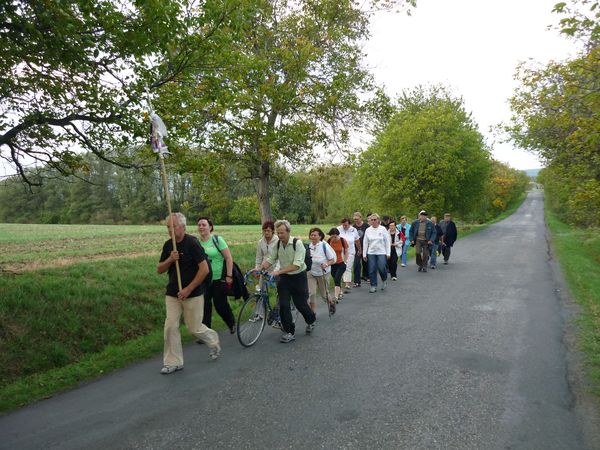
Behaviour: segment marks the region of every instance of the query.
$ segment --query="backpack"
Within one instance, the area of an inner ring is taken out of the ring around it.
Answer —
[[[241,270],[235,261],[233,261],[232,272],[232,278],[233,284],[230,289],[225,282],[226,268],[226,264],[224,260],[223,269],[221,276],[221,288],[226,296],[231,296],[237,299],[242,298],[245,300],[249,297],[249,293],[245,284],[244,276]],[[222,252],[218,245],[218,235],[213,235],[212,239],[215,247],[222,256]],[[212,273],[212,267],[211,269],[211,275]]]
[[[309,244],[302,243],[305,249],[305,255],[304,262],[306,266],[306,269],[309,270],[312,266],[312,256],[310,252]],[[293,238],[293,248],[295,252],[296,250],[296,243],[298,239],[297,238]],[[281,242],[281,241],[277,241],[277,252],[278,254]]]

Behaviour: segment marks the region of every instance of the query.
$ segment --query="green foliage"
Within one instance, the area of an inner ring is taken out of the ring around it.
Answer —
[[[0,3],[0,44],[3,54],[0,64],[0,122],[2,126],[0,137],[0,154],[24,179],[33,184],[40,184],[45,173],[36,170],[26,171],[24,164],[41,163],[63,175],[87,168],[78,150],[82,148],[92,152],[101,158],[126,164],[138,163],[131,155],[120,151],[146,141],[147,125],[142,120],[146,90],[151,93],[164,84],[170,82],[190,66],[197,68],[212,61],[209,57],[222,39],[228,39],[236,31],[237,11],[247,11],[244,0],[207,0],[199,8],[196,1],[164,0],[142,0],[134,2],[111,1],[91,2],[84,0],[40,2],[36,0],[7,0]]]
[[[547,162],[547,170],[542,179],[548,194],[547,201],[566,223],[581,225],[600,225],[600,216],[583,212],[600,204],[600,151],[600,52],[597,2],[580,1],[574,4],[591,5],[591,13],[596,21],[585,19],[578,12],[561,22],[562,32],[586,37],[588,45],[578,57],[565,62],[552,62],[543,68],[520,67],[517,76],[521,85],[511,100],[513,115],[511,122],[506,128],[511,139],[520,146],[538,154]],[[556,11],[567,12],[565,6],[557,5]]]
[[[251,196],[249,197],[242,197],[233,201],[233,208],[229,214],[229,222],[233,224],[260,224],[260,217],[258,203],[256,196]]]
[[[473,206],[480,202],[490,170],[490,158],[481,136],[471,118],[465,111],[461,100],[452,98],[443,88],[436,87],[428,90],[421,88],[404,94],[399,101],[398,110],[384,131],[378,135],[374,144],[361,155],[356,181],[362,194],[370,208],[381,211],[393,209],[394,214],[413,213],[423,208],[433,211],[452,211],[464,217],[470,213]]]
[[[177,79],[178,83],[164,86],[158,103],[168,123],[182,124],[175,130],[177,153],[183,167],[194,167],[206,174],[208,170],[221,170],[207,162],[216,159],[228,167],[234,165],[244,170],[244,176],[254,181],[263,220],[272,217],[270,201],[272,194],[271,178],[276,163],[288,165],[296,170],[312,159],[314,146],[332,148],[347,143],[351,130],[367,128],[372,117],[385,107],[385,96],[375,88],[371,75],[362,65],[362,41],[368,37],[369,7],[376,4],[380,7],[415,2],[360,2],[351,0],[287,1],[275,2],[258,0],[254,5],[256,9],[238,24],[237,33],[213,56],[214,69],[190,70]]]

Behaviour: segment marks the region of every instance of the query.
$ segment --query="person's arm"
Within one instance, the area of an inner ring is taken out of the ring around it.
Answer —
[[[264,258],[263,259],[262,243],[262,239],[258,241],[257,249],[255,259],[255,269],[259,269],[260,268]]]
[[[367,235],[367,231],[365,230],[363,237],[363,258],[366,262],[367,258],[367,252],[369,243],[369,239]]]
[[[178,292],[178,299],[187,299],[197,286],[198,287],[204,280],[209,272],[208,264],[206,260],[204,260],[198,264],[198,270],[195,276],[192,280],[188,285]]]
[[[389,232],[386,231],[384,234],[384,243],[386,250],[386,255],[387,259],[390,259],[391,257],[391,238]]]
[[[173,250],[167,259],[164,260],[160,262],[159,263],[157,267],[157,271],[160,275],[161,274],[167,271],[172,264],[176,261],[179,260],[179,252],[174,250]]]
[[[226,266],[226,280],[228,283],[233,282],[233,259],[230,251],[229,248],[225,248],[222,250],[222,254],[224,258]]]

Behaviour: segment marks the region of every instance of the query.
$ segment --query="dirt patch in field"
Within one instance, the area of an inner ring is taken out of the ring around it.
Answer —
[[[149,251],[127,252],[107,252],[94,255],[52,256],[45,256],[43,260],[20,261],[14,262],[7,262],[0,264],[0,274],[18,274],[37,270],[64,267],[79,263],[92,262],[125,258],[129,259],[141,257],[152,256],[158,259],[160,252],[160,247],[155,250]],[[255,244],[254,240],[250,241],[231,241],[228,246]],[[40,249],[48,250],[48,246],[42,245]],[[70,246],[66,247],[70,249],[74,247]],[[31,251],[31,248],[26,249]]]

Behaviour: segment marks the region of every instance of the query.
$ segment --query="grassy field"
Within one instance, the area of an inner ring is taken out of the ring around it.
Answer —
[[[600,397],[600,235],[597,229],[579,229],[571,227],[563,223],[546,208],[546,220],[552,236],[552,245],[556,254],[567,283],[571,297],[580,305],[582,310],[577,320],[579,327],[578,346],[585,354],[593,390],[596,395]]]
[[[161,247],[168,238],[165,226],[29,225],[0,223],[0,351],[9,363],[0,367],[0,411],[10,410],[36,400],[45,398],[85,380],[91,379],[140,359],[154,356],[162,350],[162,328],[164,320],[164,289],[167,275],[158,275],[155,270]],[[259,226],[217,226],[214,232],[224,237],[230,246],[235,260],[243,270],[253,267],[256,244],[261,235]],[[305,240],[312,225],[293,225],[292,234]],[[459,233],[462,238],[486,225],[459,225]],[[213,318],[213,328],[224,328],[217,314]],[[240,306],[240,301],[231,301],[235,313]],[[186,330],[182,334],[187,342],[192,339]],[[507,216],[520,204],[521,200],[503,216]],[[198,234],[194,226],[190,226],[188,232]],[[321,225],[326,232],[332,225]]]

